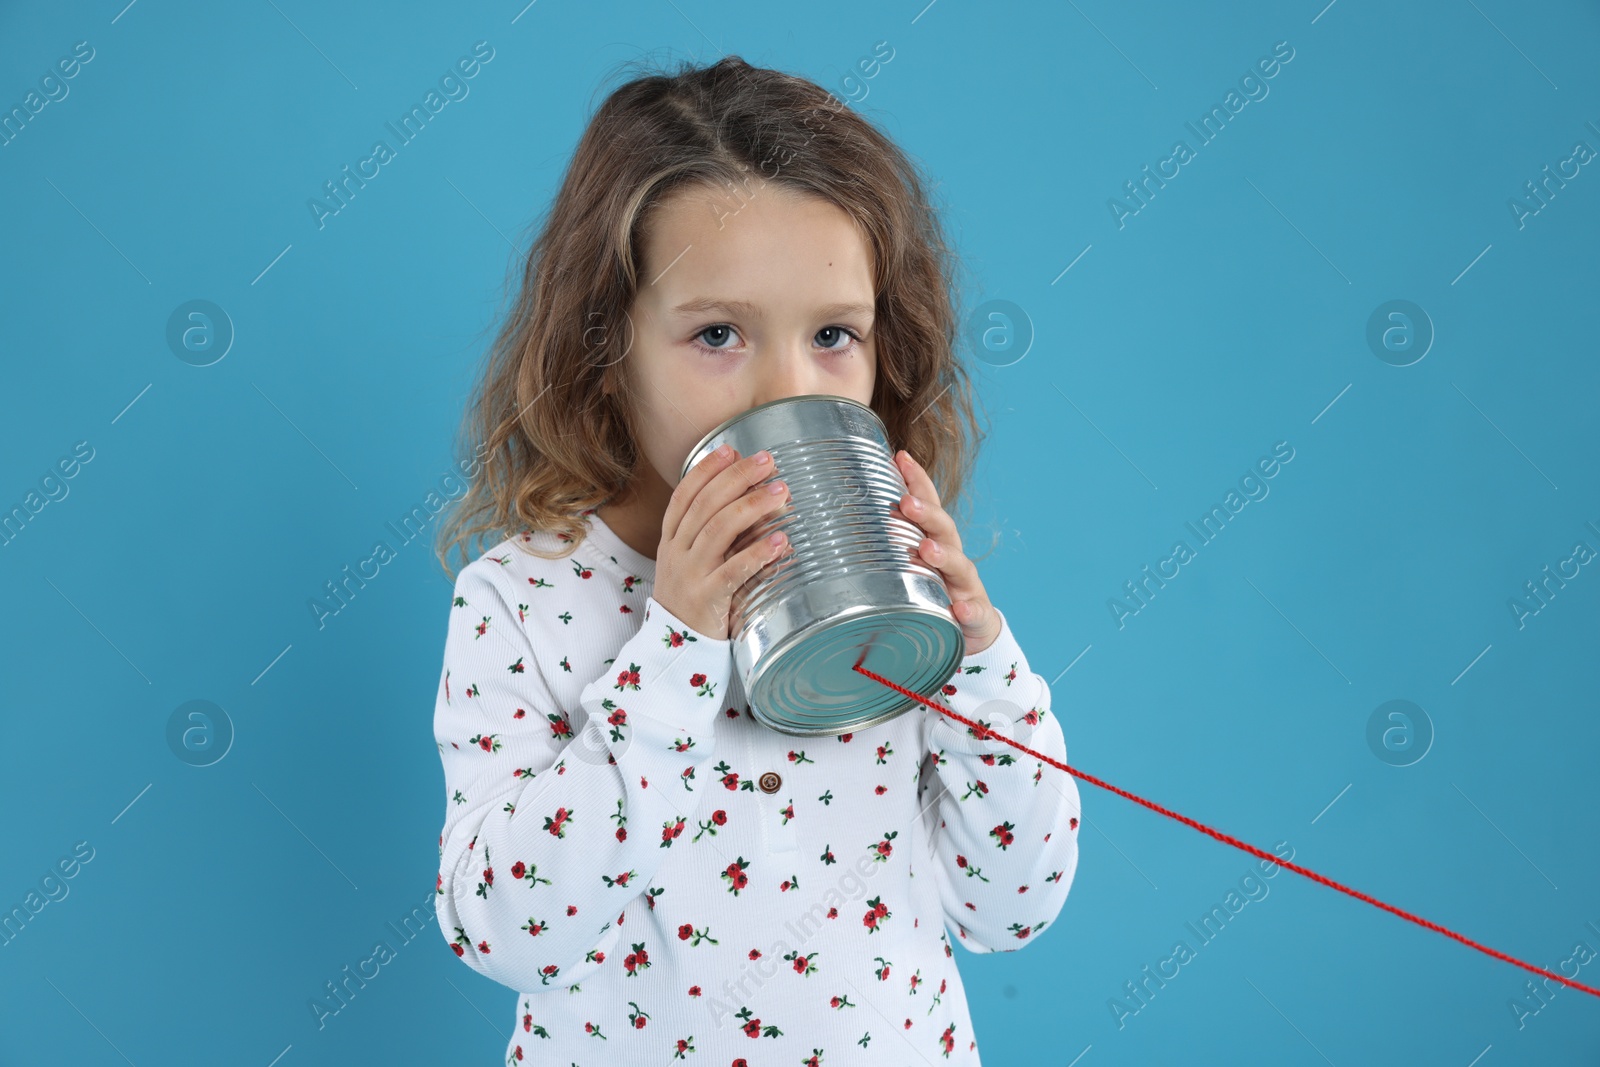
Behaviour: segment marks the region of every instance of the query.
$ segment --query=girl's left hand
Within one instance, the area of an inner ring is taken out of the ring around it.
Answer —
[[[909,521],[928,534],[917,548],[921,560],[941,573],[952,600],[952,615],[961,627],[969,656],[987,649],[999,635],[1002,629],[1000,617],[987,595],[974,563],[964,555],[955,521],[941,506],[937,492],[928,474],[905,450],[895,454],[895,462],[910,490],[891,511],[892,515]]]

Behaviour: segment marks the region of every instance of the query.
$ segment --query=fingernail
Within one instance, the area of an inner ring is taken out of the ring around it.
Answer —
[[[767,492],[770,494],[776,494],[784,492],[786,488],[785,484],[780,481],[773,481],[767,485]]]
[[[771,458],[770,453],[764,450],[754,456],[756,464],[761,465],[769,462]]]
[[[731,454],[731,447],[725,442],[718,447],[715,451],[714,454],[720,458],[725,458]]]
[[[914,511],[921,511],[923,506],[921,500],[912,494],[910,498],[911,508]]]

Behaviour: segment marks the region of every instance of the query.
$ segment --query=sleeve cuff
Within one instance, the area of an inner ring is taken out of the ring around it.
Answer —
[[[989,717],[997,712],[1015,724],[1036,707],[1041,681],[1035,678],[1003,612],[996,608],[1001,620],[1001,631],[988,648],[964,657],[959,668],[937,698],[953,711],[971,720],[997,726]],[[932,724],[928,743],[949,751],[976,753],[993,751],[997,742],[976,737],[972,728],[943,714],[930,711],[939,721]]]
[[[1007,688],[1016,688],[1015,679],[1026,673],[1027,666],[1025,657],[1015,637],[1003,612],[997,606],[995,610],[1001,621],[1001,631],[988,648],[964,657],[958,675],[968,677],[1003,679],[1016,666],[1016,677],[1009,680],[1009,687],[1004,680],[1000,683]],[[970,670],[975,667],[984,668],[977,673]]]
[[[692,637],[699,648],[715,650],[728,650],[731,655],[732,642],[730,638],[713,638],[694,628],[678,617],[658,601],[651,595],[647,595],[642,632],[653,627],[655,632],[659,632],[662,625],[687,638]],[[668,637],[667,633],[662,633],[662,637]]]
[[[622,689],[612,693],[603,679],[597,693],[627,706],[630,712],[647,715],[675,730],[703,731],[722,713],[733,673],[732,640],[711,637],[694,629],[649,595],[639,631],[623,645],[612,665]]]

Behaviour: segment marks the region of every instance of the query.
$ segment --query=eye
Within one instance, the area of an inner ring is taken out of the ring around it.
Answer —
[[[827,344],[823,345],[824,349],[836,353],[843,353],[851,351],[861,340],[860,336],[844,327],[838,326],[827,326],[818,331],[817,338],[821,339],[826,335],[833,334],[836,338],[840,335],[849,339],[850,343],[836,346]]]
[[[702,351],[713,353],[726,351],[732,346],[721,344],[703,344],[700,340],[708,335],[717,335],[724,338],[733,335],[732,327],[725,324],[715,324],[704,329],[695,335],[694,342],[695,346]]]

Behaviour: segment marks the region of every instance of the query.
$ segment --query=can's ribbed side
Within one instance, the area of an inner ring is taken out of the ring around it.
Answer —
[[[758,615],[805,583],[835,577],[847,579],[871,570],[935,572],[914,554],[923,536],[913,524],[889,514],[905,491],[903,481],[886,458],[887,445],[858,439],[805,441],[768,446],[780,478],[789,487],[791,502],[734,541],[732,553],[780,529],[789,539],[793,550],[760,571],[736,594],[732,606],[734,627],[742,627],[744,620]]]

